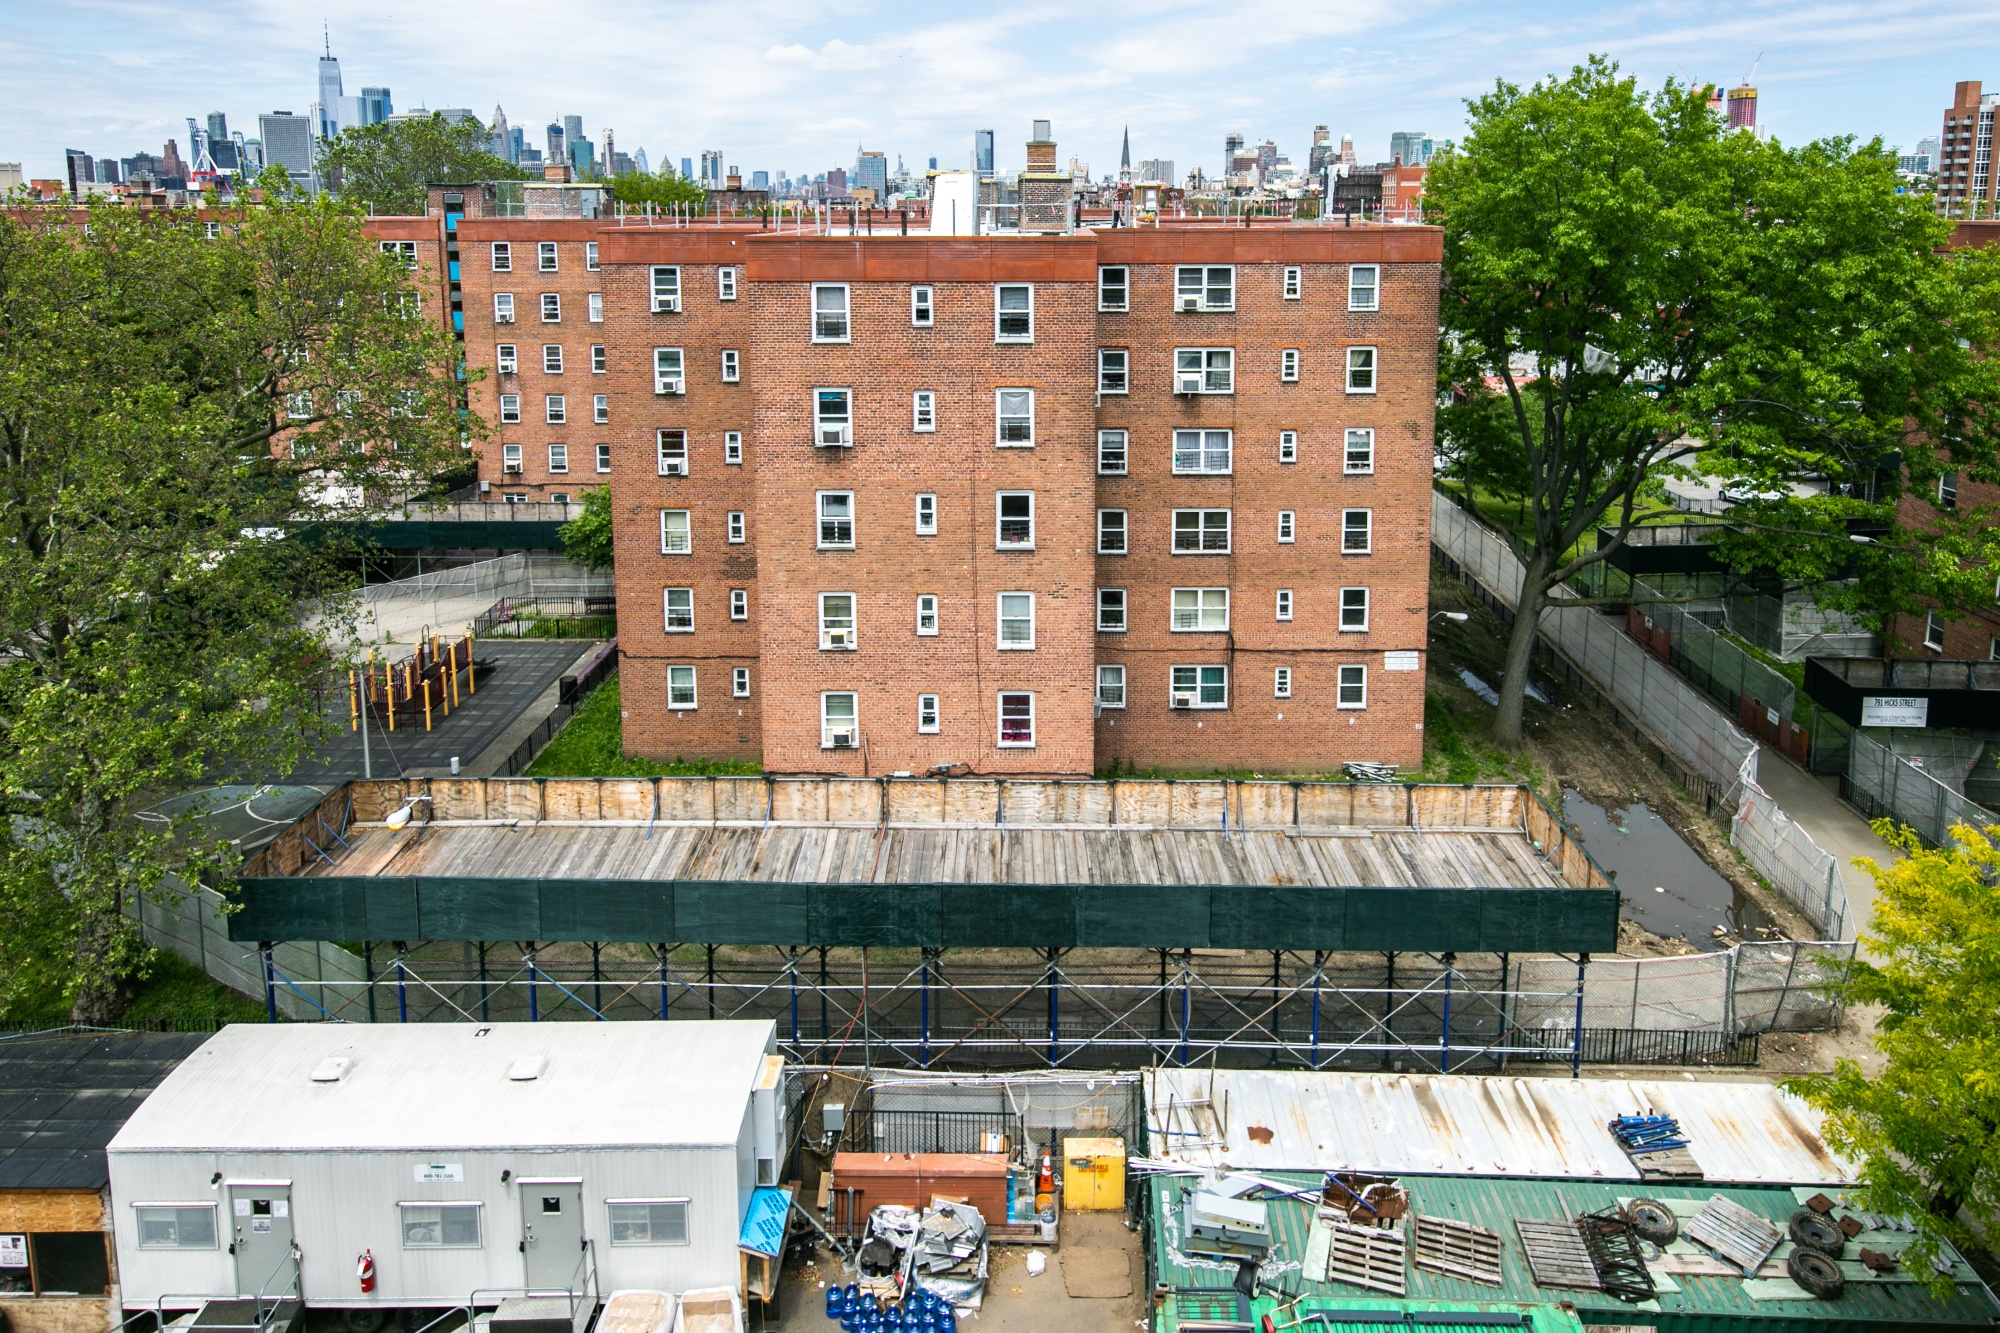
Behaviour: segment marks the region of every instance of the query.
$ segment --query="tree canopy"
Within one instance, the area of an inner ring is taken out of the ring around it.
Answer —
[[[1839,988],[1847,1002],[1885,1006],[1874,1042],[1887,1064],[1871,1078],[1852,1060],[1839,1060],[1833,1074],[1795,1078],[1788,1085],[1825,1113],[1829,1145],[1862,1165],[1857,1206],[1884,1214],[1909,1216],[1918,1227],[1909,1270],[1924,1277],[1942,1298],[1953,1285],[1929,1266],[1941,1241],[1977,1245],[1959,1216],[1961,1209],[1990,1236],[2000,1223],[2000,937],[2000,829],[1953,828],[1954,848],[1927,850],[1912,831],[1885,820],[1875,830],[1904,856],[1886,867],[1863,860],[1878,890],[1873,921],[1861,942],[1865,954]]]
[[[276,171],[264,178],[265,204],[207,216],[92,206],[81,229],[66,208],[27,208],[0,215],[0,685],[0,1014],[43,1010],[57,998],[82,1022],[116,1016],[122,985],[145,951],[129,915],[138,899],[169,891],[169,876],[218,884],[234,867],[229,849],[203,845],[186,827],[138,817],[168,795],[240,776],[276,777],[323,734],[322,691],[336,672],[338,647],[300,625],[303,611],[347,585],[326,551],[284,537],[291,524],[363,514],[373,497],[418,491],[465,457],[454,344],[397,262],[367,243],[359,211],[326,198],[299,199]]]
[[[557,532],[567,556],[593,572],[613,567],[613,518],[611,489],[607,486],[584,491],[581,502],[582,513],[559,528]]]
[[[702,187],[671,172],[639,173],[634,172],[612,178],[611,185],[613,198],[631,210],[650,204],[657,211],[686,210],[691,208],[698,211],[705,206],[706,194]]]
[[[1927,535],[1895,527],[1894,502],[1905,487],[1925,488],[1945,468],[2000,478],[1985,402],[1994,401],[2000,368],[1976,355],[1995,331],[1992,257],[1943,251],[1950,228],[1922,198],[1897,194],[1892,161],[1879,145],[1832,139],[1793,149],[1724,128],[1700,89],[1669,83],[1650,95],[1596,57],[1567,76],[1522,88],[1505,82],[1470,103],[1471,132],[1434,163],[1426,184],[1426,215],[1445,229],[1440,385],[1452,402],[1440,415],[1441,447],[1479,481],[1518,502],[1524,569],[1497,730],[1518,738],[1529,654],[1551,590],[1607,556],[1590,538],[1601,525],[1622,539],[1648,516],[1647,489],[1678,471],[1699,471],[1756,498],[1734,511],[1724,557],[1739,566],[1774,563],[1802,584],[1846,578],[1859,560],[1864,583],[1827,591],[1876,616],[1952,582],[1937,543],[1954,537],[1972,560],[1987,558],[1974,529]],[[1848,539],[1857,522],[1888,534],[1864,549]]]
[[[378,214],[399,215],[422,214],[425,204],[425,185],[432,182],[462,182],[525,179],[529,174],[490,151],[490,133],[475,119],[449,121],[437,112],[428,117],[346,129],[321,150],[318,164],[322,177],[336,181],[340,199]]]

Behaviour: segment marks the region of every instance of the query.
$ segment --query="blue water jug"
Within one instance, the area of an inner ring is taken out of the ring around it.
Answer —
[[[945,1301],[938,1312],[938,1333],[956,1333],[956,1318],[955,1311],[949,1303]]]
[[[838,1283],[827,1286],[825,1294],[825,1316],[831,1320],[839,1320],[846,1307],[844,1292]]]

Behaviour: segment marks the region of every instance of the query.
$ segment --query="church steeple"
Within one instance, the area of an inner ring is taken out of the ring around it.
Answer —
[[[1120,165],[1122,171],[1129,171],[1131,166],[1129,136],[1129,125],[1124,131]]]

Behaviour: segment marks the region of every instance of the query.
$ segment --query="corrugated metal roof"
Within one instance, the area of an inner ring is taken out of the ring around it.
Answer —
[[[1852,1167],[1834,1156],[1819,1132],[1819,1116],[1799,1099],[1766,1082],[1539,1078],[1155,1069],[1147,1073],[1148,1157],[1191,1164],[1257,1170],[1354,1170],[1423,1174],[1638,1180],[1638,1172],[1607,1130],[1608,1121],[1621,1114],[1670,1114],[1678,1119],[1707,1180],[1728,1183],[1844,1185],[1856,1180]]]
[[[1785,1322],[1816,1327],[1882,1325],[1933,1328],[1984,1328],[2000,1317],[2000,1303],[1961,1261],[1955,1297],[1940,1304],[1915,1282],[1850,1276],[1842,1298],[1819,1301],[1800,1290],[1797,1299],[1753,1300],[1741,1278],[1675,1273],[1653,1303],[1628,1305],[1602,1292],[1536,1287],[1521,1253],[1513,1224],[1515,1218],[1559,1219],[1610,1206],[1638,1194],[1664,1201],[1703,1201],[1716,1192],[1782,1227],[1798,1203],[1792,1190],[1767,1188],[1717,1190],[1709,1186],[1632,1185],[1610,1182],[1404,1176],[1414,1213],[1455,1218],[1500,1234],[1503,1283],[1497,1288],[1408,1266],[1408,1301],[1572,1302],[1587,1324],[1633,1324],[1668,1329],[1728,1324],[1761,1330]],[[1235,1276],[1236,1265],[1181,1254],[1180,1245],[1182,1177],[1158,1175],[1147,1182],[1151,1213],[1149,1242],[1156,1280],[1171,1286],[1224,1286]],[[1267,1205],[1276,1248],[1262,1268],[1267,1281],[1304,1295],[1365,1298],[1370,1305],[1397,1306],[1396,1299],[1347,1285],[1317,1283],[1302,1278],[1299,1267],[1313,1208],[1309,1200],[1273,1199]],[[1274,1173],[1277,1180],[1312,1185],[1318,1176],[1305,1173]]]
[[[770,1021],[723,1021],[694,1023],[543,1023],[331,1025],[230,1025],[192,1054],[148,1097],[109,1144],[109,1152],[200,1150],[397,1150],[734,1145],[775,1029]],[[336,1081],[314,1082],[314,1067],[336,1055],[351,1058],[352,1068]],[[510,1079],[510,1066],[546,1061],[533,1079]]]

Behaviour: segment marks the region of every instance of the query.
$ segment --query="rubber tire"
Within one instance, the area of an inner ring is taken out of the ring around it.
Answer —
[[[345,1312],[345,1325],[350,1333],[376,1333],[386,1321],[387,1312],[379,1307],[351,1308]]]
[[[1844,1253],[1846,1238],[1834,1221],[1809,1209],[1800,1208],[1791,1214],[1788,1225],[1789,1236],[1796,1245],[1824,1254],[1833,1259],[1839,1259]]]
[[[1798,1245],[1786,1259],[1787,1273],[1797,1285],[1816,1298],[1822,1300],[1837,1300],[1844,1292],[1844,1277],[1832,1258],[1816,1250]]]
[[[1664,1246],[1673,1242],[1679,1235],[1677,1218],[1668,1206],[1649,1198],[1635,1198],[1626,1207],[1626,1216],[1634,1234],[1657,1245]]]

